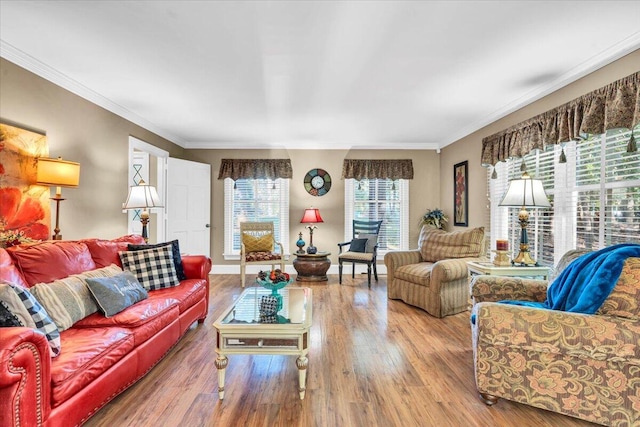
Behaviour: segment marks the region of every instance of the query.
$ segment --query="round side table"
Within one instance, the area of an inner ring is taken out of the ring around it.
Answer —
[[[295,253],[296,257],[293,261],[293,265],[298,274],[297,275],[296,281],[329,281],[326,274],[331,264],[331,260],[327,257],[332,254],[329,252],[318,252],[314,254],[306,254],[308,253],[301,254]]]

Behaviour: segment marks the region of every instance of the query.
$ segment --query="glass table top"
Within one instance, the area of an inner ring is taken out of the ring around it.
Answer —
[[[261,287],[256,286],[247,289],[243,292],[233,305],[220,321],[223,324],[236,324],[283,323],[301,324],[305,322],[308,300],[308,293],[311,289],[305,288],[288,286],[278,291],[281,302],[281,309],[277,310],[277,314],[271,317],[265,316],[265,311],[270,309],[269,304],[274,301],[268,297],[272,297],[272,291]]]

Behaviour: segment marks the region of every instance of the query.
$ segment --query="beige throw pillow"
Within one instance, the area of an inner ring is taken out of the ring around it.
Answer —
[[[448,232],[423,225],[419,239],[419,247],[423,260],[429,262],[435,262],[446,259],[473,257],[478,257],[482,255],[484,242],[484,227],[480,227],[465,231]]]

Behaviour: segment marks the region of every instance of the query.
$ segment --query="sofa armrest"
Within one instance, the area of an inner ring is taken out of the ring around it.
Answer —
[[[183,266],[185,274],[189,279],[206,279],[208,282],[208,276],[211,270],[212,263],[210,258],[202,255],[183,255],[182,258]]]
[[[416,264],[423,261],[419,249],[414,250],[404,251],[391,251],[386,253],[384,257],[384,261],[387,271],[387,283],[393,283],[394,275],[396,269],[404,265]]]
[[[49,346],[45,336],[31,328],[21,327],[2,328],[2,338],[0,342],[0,417],[6,425],[39,426],[45,422],[50,412],[51,355]]]
[[[547,287],[549,283],[545,280],[529,279],[517,277],[478,275],[472,277],[470,284],[470,293],[473,304],[486,301],[494,302],[504,300],[517,300],[542,302],[546,300]]]
[[[463,279],[466,281],[468,278],[468,269],[467,262],[472,261],[477,261],[477,258],[452,258],[438,261],[434,263],[431,271],[430,292],[440,295],[441,287],[446,285],[447,283],[454,282]]]
[[[478,345],[517,349],[518,352],[535,351],[541,353],[559,354],[589,360],[612,360],[623,361],[640,368],[640,320],[612,316],[584,314],[490,302],[484,302],[476,305],[473,310],[474,334],[474,342]]]

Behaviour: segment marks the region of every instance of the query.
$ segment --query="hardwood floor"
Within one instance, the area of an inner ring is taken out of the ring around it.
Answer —
[[[366,277],[344,278],[342,287],[335,276],[330,276],[328,283],[306,283],[313,291],[313,313],[306,398],[300,401],[297,390],[298,375],[294,357],[231,355],[227,369],[224,402],[218,399],[215,360],[215,331],[212,324],[222,312],[241,292],[239,275],[213,275],[212,280],[210,312],[204,325],[194,325],[187,334],[149,374],[106,406],[87,422],[87,426],[343,426],[520,426],[552,426],[557,427],[594,426],[587,422],[504,400],[490,408],[478,399],[475,388],[468,312],[438,320],[417,308],[387,298],[385,276],[367,290]]]

